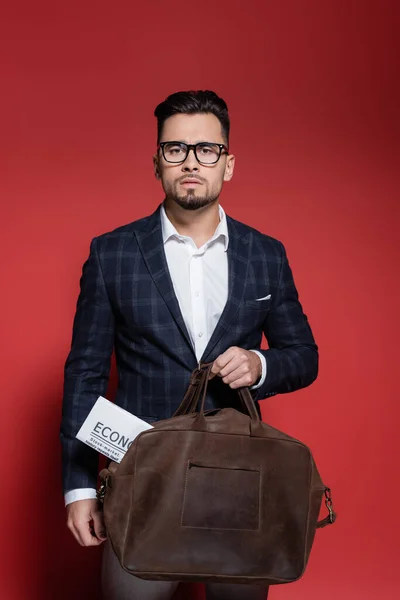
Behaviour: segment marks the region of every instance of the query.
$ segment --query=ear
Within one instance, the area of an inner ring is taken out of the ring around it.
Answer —
[[[157,180],[160,180],[161,178],[159,166],[158,156],[156,153],[153,157],[153,161],[154,173]]]
[[[224,176],[224,181],[229,181],[232,179],[234,171],[235,161],[235,156],[233,155],[228,155],[226,162]]]

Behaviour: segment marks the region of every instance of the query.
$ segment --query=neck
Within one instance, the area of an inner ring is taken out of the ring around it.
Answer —
[[[165,199],[164,204],[167,216],[180,235],[191,237],[197,246],[200,247],[212,237],[220,221],[219,214],[219,203],[216,201],[209,205],[194,211],[184,209],[174,202]]]

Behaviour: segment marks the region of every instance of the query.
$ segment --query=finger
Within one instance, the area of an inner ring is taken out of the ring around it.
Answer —
[[[237,389],[241,387],[247,387],[252,385],[253,383],[250,373],[245,375],[235,380],[231,383],[229,385],[231,389]]]
[[[101,544],[103,540],[100,540],[92,534],[90,530],[90,526],[89,522],[82,522],[78,523],[74,523],[73,525],[75,532],[75,536],[78,540],[79,543],[83,546],[96,546]]]
[[[96,546],[101,544],[103,540],[100,540],[92,533],[91,528],[89,523],[87,523],[82,525],[79,529],[79,533],[82,540],[84,546]]]
[[[238,369],[245,367],[245,362],[242,355],[235,354],[232,358],[220,372],[219,371],[219,376],[222,377],[225,384],[230,382],[225,380]]]
[[[85,540],[84,539],[81,534],[80,528],[79,528],[74,525],[71,528],[70,526],[71,531],[73,534],[75,538],[81,546],[86,546]]]
[[[211,373],[215,375],[219,374],[220,372],[228,363],[235,355],[238,349],[237,347],[229,347],[225,352],[218,356],[216,360],[215,360],[211,369]]]
[[[94,532],[97,538],[103,541],[107,539],[106,530],[104,522],[103,513],[101,510],[92,513],[93,525]]]
[[[222,379],[224,383],[229,385],[234,382],[245,377],[247,373],[247,371],[244,365],[239,365],[239,366]]]
[[[209,380],[213,379],[216,375],[216,373],[214,373],[213,374],[212,369],[214,366],[215,360],[211,368],[208,372],[208,380]]]

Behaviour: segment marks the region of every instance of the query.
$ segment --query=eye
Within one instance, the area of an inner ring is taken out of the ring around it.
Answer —
[[[164,146],[164,155],[166,159],[171,161],[175,160],[178,162],[181,160],[183,160],[186,154],[186,148],[184,144],[176,143],[166,143]]]
[[[165,151],[166,151],[173,154],[184,152],[184,151],[183,147],[177,144],[175,145],[166,145],[165,147]]]
[[[204,146],[199,146],[198,148],[198,152],[203,155],[207,155],[210,154],[215,153],[216,149],[211,146],[208,145]]]

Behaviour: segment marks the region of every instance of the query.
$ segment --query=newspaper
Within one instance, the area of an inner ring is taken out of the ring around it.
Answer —
[[[153,427],[153,426],[116,405],[100,395],[76,436],[79,440],[95,449],[116,462],[120,462],[138,434]]]

